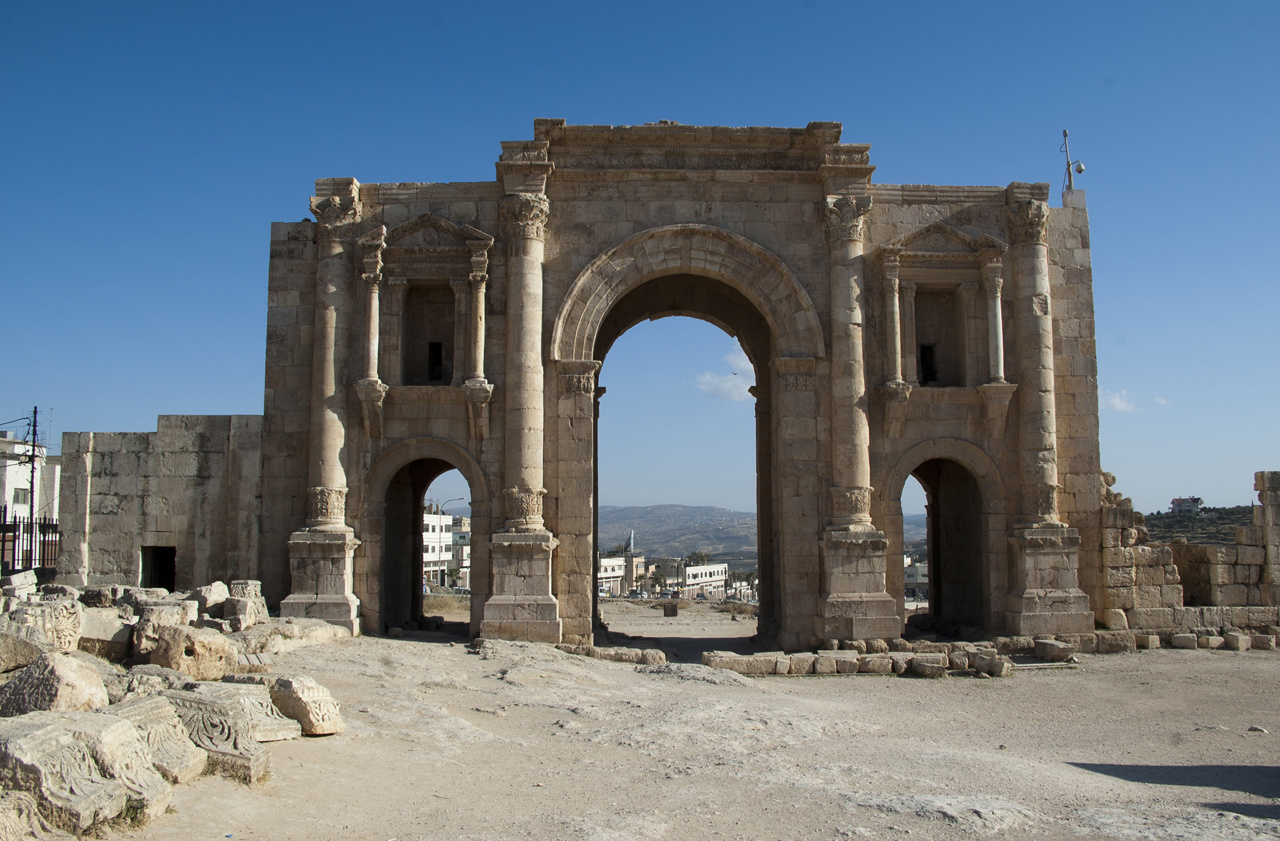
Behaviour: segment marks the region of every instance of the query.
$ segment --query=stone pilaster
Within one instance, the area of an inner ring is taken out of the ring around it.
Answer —
[[[358,601],[353,592],[353,552],[359,542],[346,521],[346,476],[342,458],[347,426],[346,391],[337,381],[342,359],[350,344],[348,318],[353,277],[352,256],[355,223],[359,220],[358,184],[353,179],[337,184],[337,194],[312,198],[311,209],[317,220],[318,259],[314,306],[308,514],[305,527],[293,533],[289,540],[291,591],[281,604],[281,615],[320,618],[359,634]]]
[[[902,344],[902,336],[899,299],[900,293],[899,275],[901,247],[886,247],[881,250],[882,271],[884,276],[884,286],[886,329],[886,360],[888,372],[888,382],[894,384],[903,383]]]
[[[819,614],[815,620],[815,634],[819,640],[896,637],[902,632],[896,601],[885,592],[886,539],[871,523],[870,442],[865,362],[863,349],[865,262],[862,240],[870,199],[845,196],[827,198],[826,215],[830,260],[831,342],[830,369],[831,373],[833,486],[830,490],[831,516],[820,546],[820,585]]]
[[[987,301],[988,341],[988,383],[1005,383],[1002,297],[1003,278],[1002,251],[991,249],[984,249],[980,254],[982,278],[982,284]]]
[[[469,310],[471,302],[470,282],[459,278],[449,281],[454,298],[454,321],[453,362],[450,386],[461,386],[466,378],[467,370],[470,366],[469,342],[467,337],[469,324]]]
[[[379,227],[359,239],[363,252],[363,269],[362,277],[367,289],[366,318],[364,341],[364,376],[354,384],[356,393],[361,405],[363,422],[366,434],[371,440],[382,437],[383,415],[383,404],[388,388],[379,378],[380,306],[380,289],[382,282],[382,252],[385,246],[386,226]]]
[[[493,590],[484,607],[481,636],[553,642],[561,641],[562,627],[557,600],[551,592],[552,558],[559,541],[545,528],[543,515],[544,483],[545,375],[542,351],[543,287],[542,267],[545,235],[551,207],[544,191],[552,166],[546,159],[546,143],[506,144],[497,168],[506,193],[500,207],[507,240],[507,299],[505,491],[506,529],[492,537],[491,552]]]
[[[1057,443],[1051,297],[1046,239],[1049,211],[1044,199],[1024,196],[1024,190],[1011,185],[1006,219],[1010,236],[1018,349],[1018,409],[1019,462],[1022,487],[1019,521],[1009,539],[1010,585],[1006,610],[1006,629],[1018,634],[1091,632],[1093,617],[1087,596],[1079,587],[1077,570],[1080,539],[1077,530],[1060,523],[1057,513]]]
[[[916,282],[905,281],[900,284],[900,300],[902,327],[903,371],[905,381],[908,385],[915,386],[919,384],[918,376],[915,302]]]

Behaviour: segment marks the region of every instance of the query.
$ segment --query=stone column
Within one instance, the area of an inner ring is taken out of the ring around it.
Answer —
[[[981,252],[980,257],[982,264],[982,283],[987,299],[988,341],[988,382],[993,383],[1005,383],[1002,299],[1002,253],[992,248]]]
[[[915,304],[916,283],[911,281],[903,281],[900,287],[902,328],[903,365],[905,382],[909,385],[918,386],[917,340],[916,329]]]
[[[963,357],[962,384],[967,387],[973,386],[977,379],[978,358],[973,346],[972,308],[978,287],[976,283],[961,283],[957,289],[957,303],[959,308],[961,333],[960,340]]]
[[[482,636],[559,643],[562,629],[558,603],[551,590],[552,558],[559,541],[543,526],[544,474],[545,376],[542,349],[543,297],[542,259],[550,204],[543,190],[552,166],[546,162],[546,142],[535,148],[507,149],[497,167],[507,193],[500,206],[507,242],[507,314],[505,403],[505,530],[492,538],[492,594],[486,602],[481,627]]]
[[[886,540],[871,522],[870,447],[865,361],[863,348],[865,261],[863,254],[864,219],[871,206],[870,199],[830,195],[825,206],[829,247],[831,331],[830,375],[833,412],[831,433],[832,461],[831,515],[820,549],[820,599],[815,631],[818,640],[897,637],[902,629],[895,600],[885,593]]]
[[[385,246],[386,228],[380,225],[377,229],[361,238],[360,243],[364,251],[364,270],[362,277],[367,287],[366,319],[364,353],[364,376],[354,384],[360,401],[365,430],[370,439],[380,438],[382,434],[383,402],[388,388],[379,378],[378,366],[380,334],[380,289],[382,281],[382,251]]]
[[[450,386],[461,386],[471,365],[469,355],[470,343],[467,336],[469,323],[468,311],[471,297],[469,280],[458,279],[450,280],[450,286],[453,292],[455,310],[452,372],[450,382]]]
[[[345,504],[347,489],[342,454],[346,440],[346,390],[339,387],[339,355],[347,352],[349,331],[345,311],[349,306],[353,271],[349,250],[355,223],[359,219],[358,186],[352,179],[347,185],[347,194],[312,198],[311,208],[317,219],[318,262],[314,306],[309,475],[307,495],[308,513],[305,527],[290,536],[291,594],[281,603],[281,615],[315,617],[346,627],[358,635],[358,602],[353,593],[353,554],[358,542],[346,520]]]
[[[1048,208],[1043,199],[1034,197],[1032,185],[1012,185],[1009,189],[1007,224],[1012,244],[1009,251],[1012,260],[1018,351],[1018,428],[1021,493],[1019,519],[1010,538],[1010,589],[1006,612],[1006,628],[1015,634],[1084,633],[1093,630],[1094,620],[1087,596],[1078,586],[1079,532],[1062,524],[1057,515],[1057,444],[1052,314],[1047,242]]]
[[[485,343],[486,339],[485,302],[487,279],[487,272],[472,272],[469,278],[471,298],[471,336],[468,357],[470,365],[467,375],[468,381],[485,381],[484,366]]]
[[[886,345],[886,355],[888,375],[888,382],[894,384],[903,383],[902,334],[900,319],[899,292],[900,247],[886,247],[881,249],[882,269],[885,281]]]

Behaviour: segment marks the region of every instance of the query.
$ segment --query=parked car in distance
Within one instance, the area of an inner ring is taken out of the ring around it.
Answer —
[[[455,594],[466,595],[470,595],[471,593],[470,589],[467,587],[454,586],[451,591]]]

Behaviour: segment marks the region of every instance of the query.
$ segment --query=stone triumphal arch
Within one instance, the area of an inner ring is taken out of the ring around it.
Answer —
[[[447,468],[461,470],[472,493],[472,634],[573,644],[591,640],[594,618],[597,372],[612,342],[639,321],[671,314],[701,317],[738,337],[756,369],[762,635],[790,649],[842,639],[896,637],[902,629],[902,485],[913,474],[954,511],[954,527],[939,538],[954,548],[945,611],[967,623],[1015,633],[1089,632],[1107,600],[1102,558],[1095,349],[1087,217],[1082,207],[1049,209],[1047,184],[961,187],[873,184],[868,145],[842,143],[839,123],[812,123],[800,129],[679,126],[578,126],[538,119],[531,140],[502,142],[493,181],[362,184],[350,178],[321,179],[309,206],[316,220],[272,225],[264,415],[247,419],[168,418],[154,436],[128,444],[154,453],[204,447],[221,455],[173,482],[204,488],[200,511],[96,513],[86,489],[83,537],[64,553],[63,573],[73,579],[137,583],[136,548],[169,540],[179,547],[179,586],[214,576],[256,577],[280,611],[378,632],[414,614],[412,562],[405,538],[426,483]],[[106,441],[81,432],[70,450],[84,455],[86,477],[104,461]],[[188,538],[196,519],[220,535],[216,551]],[[94,547],[95,535],[115,527],[134,536]]]

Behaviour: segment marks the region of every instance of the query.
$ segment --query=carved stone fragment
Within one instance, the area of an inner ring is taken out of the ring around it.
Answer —
[[[266,749],[253,738],[248,718],[239,706],[222,699],[187,691],[167,690],[161,693],[172,705],[185,726],[190,740],[208,753],[210,765],[223,773],[247,783],[256,783],[268,773],[270,759]]]
[[[110,714],[131,721],[138,730],[148,746],[155,769],[171,784],[184,784],[197,778],[204,773],[208,759],[207,753],[192,742],[169,700],[158,695],[128,699],[109,708]]]
[[[0,716],[9,717],[40,710],[64,711],[86,711],[107,706],[109,698],[99,673],[91,666],[67,654],[49,653],[42,656],[25,668],[0,689]]]
[[[0,617],[0,672],[8,672],[28,665],[44,654],[52,652],[56,648],[40,627],[18,623],[7,618]]]
[[[86,606],[83,610],[78,646],[79,650],[108,660],[119,661],[128,657],[132,650],[133,642],[134,623],[121,618],[117,609],[113,607],[90,608]]]
[[[29,719],[65,729],[79,742],[85,745],[105,776],[116,780],[124,786],[128,800],[128,815],[138,822],[146,822],[164,813],[171,799],[173,789],[154,768],[150,749],[134,724],[129,719],[101,713],[63,713],[44,712],[30,714]]]
[[[273,705],[271,695],[267,687],[259,684],[245,683],[200,682],[192,685],[192,691],[220,699],[239,706],[248,718],[253,738],[259,742],[277,741],[298,738],[302,735],[301,725],[291,718],[285,716]]]
[[[30,793],[20,791],[5,791],[0,794],[0,839],[7,841],[18,841],[18,839],[36,839],[36,841],[74,841],[75,837],[56,828],[41,815],[36,802]]]
[[[113,819],[125,809],[127,792],[121,783],[104,775],[86,746],[77,740],[64,728],[26,716],[0,721],[0,783],[4,789],[30,792],[36,799],[42,816],[57,828],[78,833],[85,831],[95,823]]]
[[[303,734],[310,736],[328,735],[342,732],[345,728],[340,711],[340,706],[327,689],[308,676],[262,675],[238,675],[233,679],[238,683],[260,683],[269,690],[271,701],[282,714],[299,723]]]

